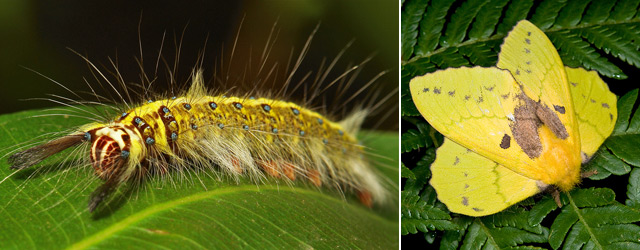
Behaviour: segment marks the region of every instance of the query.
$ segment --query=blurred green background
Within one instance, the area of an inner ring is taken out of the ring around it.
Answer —
[[[71,1],[0,0],[0,114],[35,108],[57,106],[49,101],[24,99],[43,98],[50,94],[79,99],[51,81],[23,67],[30,68],[77,92],[89,91],[83,77],[105,96],[114,94],[102,91],[84,60],[69,49],[86,56],[104,72],[113,71],[108,58],[117,61],[119,70],[126,82],[140,83],[140,69],[135,59],[140,55],[138,38],[140,34],[146,72],[153,72],[164,32],[166,36],[162,52],[168,63],[173,63],[176,46],[173,41],[183,36],[178,74],[175,78],[181,83],[186,81],[206,41],[206,51],[204,59],[205,78],[211,78],[215,68],[220,69],[220,60],[227,67],[230,49],[244,17],[230,75],[242,79],[248,67],[255,72],[273,25],[277,21],[278,37],[270,55],[271,63],[278,62],[277,74],[284,80],[286,65],[292,54],[295,58],[316,25],[320,22],[320,28],[298,73],[299,80],[308,71],[317,72],[324,58],[328,64],[351,40],[355,41],[327,79],[334,79],[346,69],[373,55],[372,60],[366,64],[354,85],[362,86],[382,71],[390,71],[377,81],[369,92],[377,91],[384,96],[399,88],[397,65],[398,59],[398,3],[394,1],[291,0],[287,1]],[[364,124],[367,128],[398,129],[398,99],[396,94],[379,109],[371,124]],[[316,99],[312,106],[322,108],[323,102],[329,111],[337,116],[353,108],[347,107],[334,112],[332,107],[339,107],[342,103],[332,100],[336,95],[330,91],[325,97]],[[229,81],[228,86],[217,85],[210,81],[210,87],[224,90],[232,87],[244,91],[253,89],[251,78],[245,86],[234,87],[238,81]],[[154,85],[154,90],[165,91],[167,83],[161,77]],[[298,92],[289,100],[301,100],[303,92]],[[350,104],[366,101],[362,95]],[[355,93],[360,87],[354,87],[349,90]]]

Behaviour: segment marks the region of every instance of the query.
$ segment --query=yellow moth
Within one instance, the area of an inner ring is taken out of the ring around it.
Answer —
[[[431,167],[432,177],[430,183],[435,189],[439,199],[453,212],[473,216],[483,216],[496,213],[552,186],[562,191],[569,191],[581,181],[580,166],[589,160],[612,131],[617,117],[616,97],[594,71],[564,66],[554,46],[542,31],[530,22],[524,20],[519,22],[503,41],[496,68],[465,67],[442,70],[412,79],[410,85],[412,97],[419,111],[432,126],[446,137]]]

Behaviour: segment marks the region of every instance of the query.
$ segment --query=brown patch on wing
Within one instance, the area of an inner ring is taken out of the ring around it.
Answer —
[[[511,137],[507,134],[505,134],[502,139],[500,146],[500,147],[504,149],[508,149],[510,146]]]
[[[524,94],[517,95],[522,101],[521,105],[517,106],[514,112],[515,121],[510,125],[516,142],[531,159],[539,157],[542,152],[542,146],[538,132],[538,127],[545,124],[554,134],[557,137],[561,139],[565,139],[569,137],[567,130],[560,120],[557,114],[551,109],[533,100]],[[561,113],[558,107],[554,107],[557,111]],[[564,111],[564,107],[562,107],[561,111]]]
[[[518,95],[523,101],[523,105],[518,106],[514,111],[515,122],[512,123],[511,127],[514,138],[516,142],[530,158],[535,158],[539,157],[542,151],[542,146],[537,129],[540,124],[540,121],[536,115],[536,102],[532,100],[524,94]]]
[[[543,124],[550,128],[550,129],[557,137],[561,139],[565,139],[569,136],[567,131],[565,127],[560,120],[556,113],[555,113],[548,107],[542,105],[536,102],[537,105],[536,114]]]
[[[565,114],[566,111],[564,106],[556,105],[554,105],[554,109],[558,112],[562,114]]]

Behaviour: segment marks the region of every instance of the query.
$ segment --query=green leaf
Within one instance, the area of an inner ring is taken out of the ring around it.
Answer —
[[[403,191],[402,193],[401,230],[402,234],[405,235],[410,233],[415,234],[418,230],[424,233],[435,230],[458,230],[459,228],[457,224],[451,222],[451,218],[448,213],[435,207],[420,199],[420,197],[409,192]]]
[[[90,168],[79,169],[71,159],[64,158],[74,155],[72,150],[66,150],[34,167],[19,171],[10,170],[4,158],[0,163],[0,214],[3,219],[0,228],[0,248],[24,249],[61,248],[124,248],[135,246],[142,248],[157,248],[162,246],[170,248],[333,248],[340,245],[349,248],[398,248],[397,199],[389,204],[371,209],[364,207],[351,195],[347,194],[345,200],[335,191],[324,189],[318,190],[299,180],[292,186],[277,180],[269,180],[259,186],[249,180],[241,179],[238,183],[227,178],[213,176],[209,173],[169,174],[164,178],[152,178],[138,187],[128,185],[120,189],[104,207],[92,214],[87,211],[88,196],[101,183]],[[19,144],[46,133],[67,129],[85,123],[84,119],[65,116],[31,117],[44,113],[38,110],[0,116],[0,148],[5,149],[0,155],[6,156],[10,150],[27,144]],[[372,154],[384,154],[378,168],[393,185],[398,185],[397,135],[390,133],[371,132],[367,140]]]
[[[599,197],[593,191],[593,189],[589,190],[582,189],[567,193],[563,202],[564,206],[550,228],[549,242],[555,250],[562,246],[569,249],[578,249],[585,245],[592,245],[597,249],[611,249],[611,244],[627,244],[632,245],[636,248],[640,246],[636,236],[640,233],[640,226],[629,224],[640,221],[640,211],[617,203],[613,199],[614,193],[609,189],[611,200],[610,202],[598,202],[593,199]]]
[[[418,42],[415,49],[416,56],[423,56],[435,50],[439,42],[441,36],[441,32],[444,26],[446,20],[445,17],[454,0],[440,0],[439,1],[435,1],[429,7],[419,24],[420,32],[418,38]]]
[[[406,24],[402,28],[401,36],[402,46],[402,58],[408,58],[412,55],[414,50],[413,46],[417,43],[418,29],[418,23],[422,18],[422,16],[428,3],[427,1],[410,1],[405,5],[403,5],[401,18],[403,23]]]
[[[521,208],[512,208],[505,212],[480,218],[475,218],[468,228],[460,249],[501,249],[511,247],[526,247],[521,244],[528,243],[539,243],[546,242],[548,235],[548,229],[541,226],[530,226],[526,223],[529,213]]]
[[[448,25],[440,44],[444,47],[447,47],[458,44],[463,41],[466,35],[468,29],[471,23],[474,19],[478,13],[487,2],[483,0],[470,0],[462,3],[459,8],[456,9],[454,14]]]
[[[560,10],[566,5],[567,0],[548,0],[542,2],[535,11],[535,12],[530,21],[544,31],[545,30],[552,26],[558,15]]]
[[[640,168],[634,168],[631,172],[630,176],[629,177],[629,183],[627,189],[627,196],[628,198],[625,203],[628,206],[633,207],[636,209],[640,209]]]
[[[415,180],[416,178],[415,174],[408,168],[403,164],[401,164],[401,178],[406,178]]]
[[[639,91],[637,89],[620,98],[618,104],[619,114],[613,134],[605,141],[606,148],[616,157],[624,161],[624,163],[638,167],[640,167],[640,150],[637,146],[640,142],[640,115],[636,111],[631,118],[631,110],[633,107]]]
[[[407,152],[432,145],[433,143],[429,136],[430,126],[426,123],[423,122],[416,124],[419,130],[411,129],[406,132],[402,134],[401,145],[401,153]]]

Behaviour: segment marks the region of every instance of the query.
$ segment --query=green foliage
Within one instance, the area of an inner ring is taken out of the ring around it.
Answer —
[[[105,249],[137,248],[151,249],[164,247],[209,249],[232,248],[332,248],[339,246],[350,248],[398,248],[397,198],[387,205],[370,209],[363,206],[351,194],[346,194],[345,201],[338,192],[327,189],[318,190],[302,181],[289,185],[277,180],[269,180],[259,185],[250,180],[233,180],[217,177],[211,173],[170,174],[164,178],[153,178],[137,187],[130,185],[121,188],[114,198],[92,214],[87,211],[88,196],[102,182],[94,175],[92,167],[75,165],[68,157],[78,156],[71,150],[65,151],[34,167],[16,172],[7,166],[6,155],[22,143],[46,133],[63,130],[86,123],[86,120],[69,116],[31,117],[44,114],[41,109],[0,116],[0,156],[4,156],[0,162],[0,217],[4,218],[0,226],[0,249],[98,248]],[[377,167],[393,185],[398,185],[398,171],[388,166],[397,166],[397,134],[371,132],[364,141],[372,154],[379,155],[383,153],[386,160],[381,160]]]
[[[451,222],[451,218],[447,212],[428,204],[425,201],[421,200],[419,196],[410,194],[410,192],[402,192],[402,209],[401,230],[402,234],[406,234],[411,233],[415,234],[418,230],[424,233],[435,230],[456,230],[460,229],[456,224]]]
[[[428,244],[439,244],[440,249],[500,249],[507,248],[522,249],[557,248],[572,249],[639,249],[640,219],[640,150],[640,114],[636,114],[638,90],[631,91],[618,99],[618,120],[613,133],[604,143],[588,164],[583,166],[583,171],[596,171],[589,179],[602,181],[587,181],[571,192],[561,195],[562,209],[547,193],[526,200],[498,214],[477,218],[448,213],[449,218],[439,212],[448,210],[437,199],[435,191],[428,183],[430,176],[429,166],[435,158],[439,135],[424,127],[424,122],[412,101],[409,91],[409,82],[413,77],[451,67],[470,66],[494,67],[504,37],[520,19],[528,19],[544,31],[557,48],[565,65],[596,70],[600,75],[621,80],[628,76],[621,69],[640,68],[640,31],[639,0],[547,0],[536,3],[532,0],[492,1],[439,1],[405,0],[402,5],[401,95],[402,117],[408,128],[402,135],[403,162],[415,178],[406,179],[402,192],[401,218],[403,234],[423,234]],[[615,198],[620,186],[619,179],[629,175],[625,193],[618,193],[620,204]],[[444,229],[444,221],[456,225],[455,229]],[[411,13],[411,25],[407,25],[406,13]],[[603,184],[611,188],[592,188]],[[616,183],[606,183],[614,177]]]
[[[423,122],[416,125],[418,129],[411,129],[406,132],[402,134],[401,145],[401,152],[403,153],[418,149],[419,148],[424,148],[432,145],[432,141],[428,139],[429,135],[430,126],[426,123]]]
[[[612,56],[636,67],[640,67],[640,53],[638,49],[640,42],[640,19],[637,15],[638,1],[619,1],[545,0],[534,7],[533,1],[522,0],[509,2],[502,0],[483,1],[477,0],[462,1],[438,0],[433,1],[414,0],[403,3],[401,20],[402,64],[403,75],[416,76],[444,68],[474,65],[485,66],[494,66],[497,60],[496,52],[507,33],[519,20],[527,18],[545,32],[557,48],[565,64],[572,67],[582,67],[596,70],[602,75],[613,78],[623,79],[627,77],[618,66],[608,60],[606,56]]]

